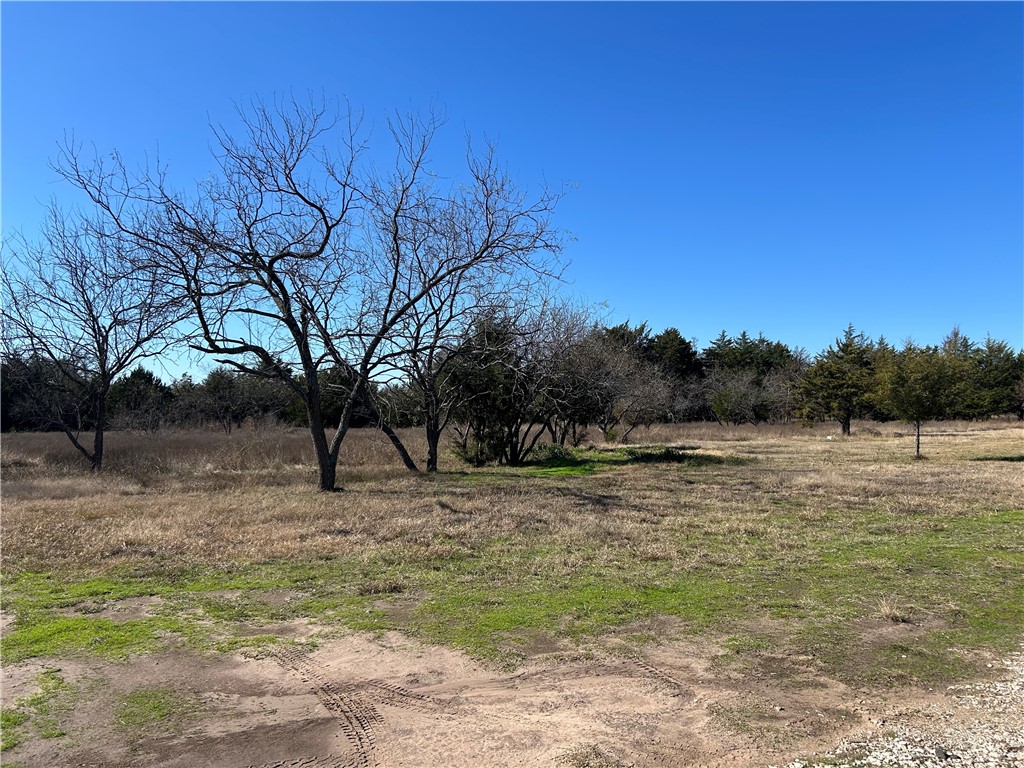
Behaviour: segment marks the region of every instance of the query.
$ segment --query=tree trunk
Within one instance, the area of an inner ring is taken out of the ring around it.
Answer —
[[[62,425],[63,431],[73,445],[82,455],[86,460],[90,462],[90,468],[93,464],[93,456],[86,447],[81,444],[76,433],[71,431],[67,425]]]
[[[425,416],[425,431],[427,442],[427,473],[434,473],[438,472],[438,462],[439,444],[441,433],[439,406],[437,398],[433,389],[435,382],[431,379],[428,388],[425,388],[423,401]]]
[[[574,448],[579,446],[582,441],[585,430],[585,428],[583,433],[578,432],[578,425],[575,423],[573,423],[571,429],[571,443]]]
[[[97,399],[97,404],[95,418],[93,448],[91,459],[91,468],[93,472],[101,472],[102,466],[104,455],[104,446],[105,428],[107,404],[107,392],[101,391]]]
[[[336,490],[337,455],[330,450],[323,427],[321,422],[315,429],[312,425],[313,420],[311,418],[311,435],[316,455],[319,473],[319,491],[330,492]]]
[[[316,455],[319,473],[319,491],[328,492],[337,490],[336,485],[337,461],[338,455],[337,451],[332,451],[328,443],[319,402],[319,391],[316,390],[307,402],[307,413],[311,437]]]
[[[920,448],[921,426],[921,421],[917,419],[916,423],[916,449],[915,458],[920,460],[921,456]]]
[[[436,473],[438,470],[438,447],[440,435],[436,430],[427,430],[428,451],[427,462],[427,471],[430,473]]]
[[[331,456],[328,450],[322,455],[319,444],[317,447],[317,454],[319,474],[319,490],[323,492],[331,492],[340,490],[336,485],[337,462],[336,457]]]
[[[851,434],[851,417],[846,417],[841,420],[841,429],[842,435],[847,436]]]
[[[427,458],[427,469],[428,473],[436,473],[438,470],[438,450],[440,435],[440,429],[437,428],[436,424],[432,424],[429,415],[426,427],[426,433],[428,453]]]
[[[389,439],[399,454],[406,468],[413,472],[419,472],[418,468],[411,456],[398,436],[383,417],[372,398],[372,395],[366,394],[363,398],[363,403],[369,412],[372,418],[376,419],[378,426],[381,430]]]
[[[380,428],[390,440],[401,457],[406,468],[413,472],[419,471],[417,466],[398,436],[386,421],[380,418],[379,423]]]

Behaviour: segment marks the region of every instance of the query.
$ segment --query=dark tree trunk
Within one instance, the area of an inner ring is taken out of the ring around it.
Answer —
[[[427,471],[435,474],[438,470],[438,449],[440,437],[440,431],[435,424],[431,424],[428,415],[428,422],[426,426],[426,434],[428,451],[427,460]]]
[[[917,420],[915,423],[916,427],[916,449],[915,458],[920,460],[921,456],[920,446],[921,428],[921,421]]]
[[[311,434],[316,455],[319,473],[319,490],[327,492],[336,490],[337,455],[330,450],[323,427],[322,422],[316,427],[312,426],[313,420],[311,419]]]
[[[370,413],[372,419],[376,419],[378,426],[381,430],[389,439],[399,454],[406,468],[413,472],[419,472],[418,468],[411,456],[398,436],[383,417],[372,398],[372,395],[366,394],[362,397],[363,404]]]
[[[340,490],[336,485],[337,463],[336,458],[330,455],[329,451],[325,454],[321,454],[319,445],[317,447],[317,454],[319,474],[319,490],[323,492],[332,492],[336,490]]]
[[[419,471],[417,466],[398,436],[386,421],[381,418],[379,421],[380,428],[390,440],[399,454],[406,468],[413,472]]]
[[[583,437],[585,434],[585,427],[582,432],[580,432],[577,424],[573,423],[571,429],[571,439],[572,447],[578,447],[582,441]]]
[[[90,462],[90,467],[92,467],[93,461],[93,456],[86,447],[82,445],[77,436],[76,432],[73,432],[66,424],[62,424],[61,427],[68,438],[73,445],[82,455],[86,460]]]
[[[440,417],[440,410],[437,398],[433,390],[435,383],[432,378],[424,389],[424,397],[423,401],[425,416],[425,431],[427,442],[427,473],[434,473],[438,472],[438,463],[439,443],[441,434]]]
[[[336,490],[337,459],[338,455],[337,451],[332,451],[328,442],[320,406],[319,389],[311,386],[306,405],[310,432],[317,460],[319,475],[319,491],[330,492]]]
[[[104,393],[98,397],[94,438],[92,455],[91,460],[91,468],[93,472],[101,472],[104,454],[105,418],[106,420],[106,394]]]
[[[851,419],[848,415],[841,420],[841,429],[842,435],[847,436],[851,435]]]

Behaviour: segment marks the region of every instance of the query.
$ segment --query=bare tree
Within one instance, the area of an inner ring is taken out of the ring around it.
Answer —
[[[196,325],[194,348],[217,355],[217,361],[250,374],[280,378],[301,398],[306,408],[323,491],[335,489],[338,455],[356,407],[373,405],[370,382],[408,352],[400,323],[440,286],[486,271],[530,268],[539,253],[555,253],[559,244],[548,220],[558,196],[544,191],[530,200],[494,162],[492,154],[470,155],[468,182],[446,188],[428,170],[429,148],[441,120],[396,117],[390,124],[397,157],[388,173],[362,170],[358,118],[337,119],[323,104],[258,104],[241,111],[244,139],[216,128],[219,172],[188,197],[171,189],[162,170],[130,174],[116,155],[112,167],[101,162],[84,165],[74,147],[68,147],[59,166],[64,176],[85,190],[119,228],[149,253],[143,268],[173,283],[190,302]],[[322,406],[321,373],[330,366],[346,373],[345,405],[338,424],[325,424]],[[416,467],[393,431],[375,409],[380,424],[410,466]],[[448,239],[459,248],[444,249],[432,244]]]
[[[601,430],[606,442],[618,438],[624,442],[633,430],[641,424],[649,426],[653,421],[667,413],[671,403],[671,384],[658,366],[639,356],[635,350],[620,343],[614,336],[598,330],[587,339],[582,356],[590,386],[598,404],[594,416],[594,422]]]
[[[37,362],[33,365],[12,367],[12,376],[22,371],[37,385],[30,400],[35,422],[41,427],[61,429],[95,472],[102,469],[109,391],[116,378],[144,358],[163,353],[172,341],[172,329],[182,316],[181,307],[165,290],[166,286],[155,275],[137,272],[132,268],[136,255],[134,245],[117,233],[110,233],[85,216],[66,214],[51,205],[38,244],[21,238],[5,245],[1,286],[4,352],[15,358]],[[80,439],[83,427],[94,431],[91,448]],[[31,375],[46,370],[44,378]]]
[[[485,314],[484,303],[476,290],[465,290],[462,274],[437,285],[421,302],[414,305],[396,329],[407,349],[406,354],[391,362],[395,372],[412,391],[416,400],[416,409],[422,419],[427,441],[427,472],[437,472],[440,438],[452,415],[466,397],[465,391],[452,383],[460,350],[460,343],[476,319]],[[404,396],[408,390],[395,388],[392,392]]]
[[[573,306],[562,303],[549,313],[545,373],[548,380],[543,388],[545,425],[553,444],[578,446],[585,439],[589,426],[596,422],[602,409],[601,394],[596,382],[601,368],[594,341],[600,333],[598,314],[593,307]]]

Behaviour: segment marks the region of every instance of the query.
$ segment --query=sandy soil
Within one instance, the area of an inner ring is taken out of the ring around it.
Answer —
[[[541,656],[514,672],[495,671],[455,651],[420,644],[394,632],[381,637],[348,635],[305,648],[301,642],[309,628],[300,624],[272,628],[301,641],[255,656],[201,655],[178,651],[134,658],[125,664],[90,661],[34,661],[3,669],[5,703],[33,693],[40,670],[59,668],[62,676],[89,693],[66,718],[64,739],[31,739],[4,757],[20,766],[113,768],[117,766],[308,768],[435,766],[762,766],[825,748],[870,726],[873,705],[861,693],[813,675],[804,658],[777,658],[786,683],[771,675],[728,673],[700,646],[674,640],[646,650],[642,657],[598,649],[570,658],[558,653]],[[197,702],[197,714],[171,725],[133,733],[113,728],[116,704],[126,693],[145,687],[169,688]]]

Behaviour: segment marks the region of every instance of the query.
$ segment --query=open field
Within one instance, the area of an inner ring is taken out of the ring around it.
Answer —
[[[519,468],[462,469],[450,458],[438,476],[410,476],[377,433],[356,431],[343,449],[339,494],[315,493],[308,436],[300,432],[110,434],[105,476],[86,475],[62,435],[16,434],[3,437],[3,764],[22,766],[347,766],[624,765],[765,766],[832,750],[842,738],[874,734],[924,707],[943,707],[949,685],[996,677],[1024,637],[1024,427],[1017,422],[928,424],[921,445],[928,460],[914,462],[912,430],[902,425],[855,424],[852,438],[837,438],[832,428],[663,426],[633,436],[636,446],[584,449],[576,458]],[[420,438],[408,434],[414,455],[423,454]]]

